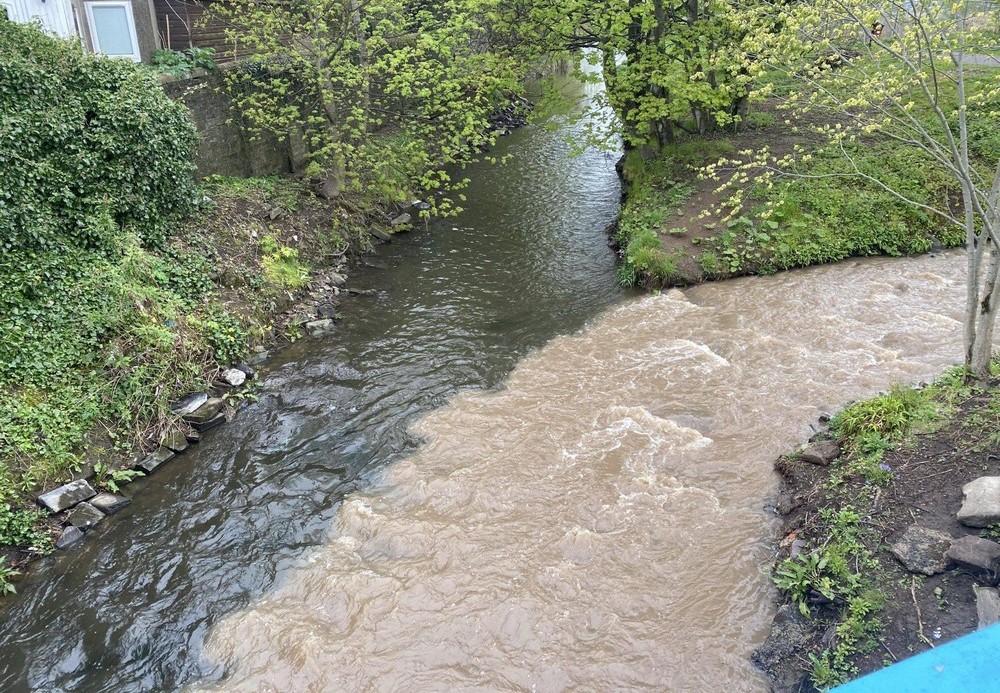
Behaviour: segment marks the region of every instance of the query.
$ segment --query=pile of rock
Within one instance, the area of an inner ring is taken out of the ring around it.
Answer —
[[[1000,543],[975,535],[964,535],[957,538],[946,532],[913,524],[891,546],[892,553],[909,571],[930,576],[944,572],[952,566],[983,574],[984,582],[990,582],[1000,574]],[[963,504],[957,514],[957,521],[970,528],[986,528],[1000,521],[1000,477],[981,477],[963,486]],[[993,587],[974,586],[980,629],[1000,621],[1000,591]]]
[[[38,504],[54,515],[60,515],[59,522],[63,527],[55,545],[56,549],[64,549],[82,540],[86,532],[101,523],[107,516],[115,514],[131,502],[128,497],[115,493],[99,493],[87,479],[79,479],[41,494],[37,499]],[[175,404],[171,410],[179,425],[164,434],[155,450],[136,459],[131,468],[146,476],[187,450],[190,445],[199,441],[203,433],[227,422],[225,399],[203,392],[189,395]],[[242,387],[255,373],[251,368],[241,364],[221,372],[219,390]]]

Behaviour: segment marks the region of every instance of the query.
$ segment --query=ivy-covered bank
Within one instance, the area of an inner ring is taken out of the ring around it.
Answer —
[[[188,393],[216,390],[230,407],[253,393],[220,384],[220,375],[270,342],[296,339],[333,322],[349,257],[368,250],[408,218],[398,201],[407,200],[408,174],[382,175],[378,188],[340,190],[334,199],[309,178],[194,179],[192,160],[198,137],[185,108],[165,96],[153,70],[132,63],[85,54],[77,45],[45,36],[33,27],[0,21],[0,370],[0,590],[9,590],[18,565],[51,551],[64,514],[49,517],[35,502],[39,493],[75,478],[88,477],[97,489],[114,490],[136,477],[135,462],[163,442],[190,431],[172,404]]]

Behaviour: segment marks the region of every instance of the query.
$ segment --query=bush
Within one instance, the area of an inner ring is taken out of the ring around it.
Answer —
[[[176,220],[190,210],[194,197],[192,157],[197,135],[184,107],[167,98],[151,71],[132,62],[86,54],[77,43],[47,36],[33,26],[0,21],[0,177],[0,228],[6,229],[0,243],[4,255],[29,255],[37,252],[75,247],[115,253],[118,229],[127,227],[146,244],[160,244]]]

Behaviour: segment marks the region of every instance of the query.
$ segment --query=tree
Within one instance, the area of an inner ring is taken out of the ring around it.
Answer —
[[[215,4],[215,12],[225,20],[228,39],[249,58],[227,76],[235,107],[253,129],[300,140],[308,160],[307,173],[322,179],[327,196],[335,197],[344,189],[380,187],[385,195],[414,182],[424,190],[445,187],[452,183],[444,167],[467,163],[494,140],[487,123],[490,113],[520,87],[523,66],[489,51],[485,11],[490,5],[466,0],[413,4],[400,0],[293,0],[269,2],[237,0]]]
[[[790,6],[774,6],[786,28],[781,34],[762,35],[753,49],[769,57],[775,67],[792,75],[803,86],[790,96],[785,106],[796,114],[822,123],[812,128],[825,136],[827,145],[839,151],[851,167],[845,175],[860,178],[964,232],[968,274],[964,327],[964,362],[973,378],[988,376],[1000,288],[1000,137],[983,122],[1000,111],[1000,72],[980,64],[991,62],[998,49],[997,3],[991,2],[932,0],[815,0]],[[852,155],[852,147],[862,146],[868,138],[884,138],[922,154],[928,166],[939,167],[954,184],[954,193],[930,205],[912,200],[900,184],[877,170],[861,169]],[[765,155],[750,163],[760,171],[794,176],[793,157],[769,160]]]

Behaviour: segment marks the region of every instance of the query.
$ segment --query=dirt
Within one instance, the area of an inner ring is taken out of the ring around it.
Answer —
[[[872,651],[852,657],[859,676],[976,630],[978,621],[973,585],[996,585],[998,575],[961,569],[951,563],[947,571],[930,577],[910,573],[889,551],[889,547],[910,524],[940,530],[956,538],[967,535],[982,536],[981,530],[965,527],[955,517],[962,503],[961,486],[981,476],[1000,475],[1000,445],[996,438],[998,419],[995,397],[1000,393],[1000,382],[992,382],[988,391],[961,403],[955,416],[936,432],[915,436],[898,450],[887,452],[884,460],[894,474],[891,483],[866,499],[861,479],[849,479],[835,490],[827,487],[833,467],[814,466],[790,456],[779,459],[775,466],[783,481],[777,509],[783,520],[784,539],[780,542],[776,563],[789,556],[793,540],[804,540],[812,547],[826,540],[817,522],[821,508],[852,506],[862,515],[862,524],[870,530],[868,545],[883,567],[873,576],[888,600],[879,618],[885,624]],[[813,618],[801,622],[806,633],[795,654],[780,665],[768,657],[773,642],[765,645],[754,661],[772,676],[776,691],[811,691],[809,658],[830,645],[839,605],[831,604],[813,609]]]

